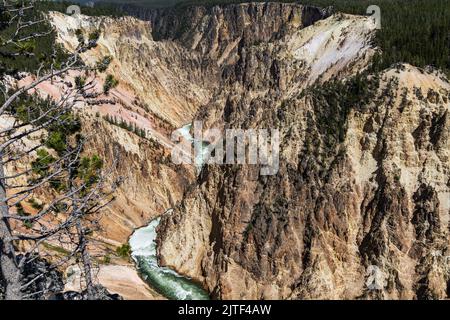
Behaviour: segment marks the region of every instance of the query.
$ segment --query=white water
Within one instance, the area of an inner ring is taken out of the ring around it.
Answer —
[[[157,291],[169,299],[180,300],[202,300],[209,299],[207,292],[188,278],[181,276],[171,269],[166,267],[159,267],[157,259],[156,244],[155,240],[157,235],[156,229],[160,221],[160,217],[151,221],[149,225],[145,227],[136,230],[130,238],[129,242],[132,252],[132,256],[140,273],[145,281]]]
[[[209,299],[208,293],[202,288],[189,279],[178,274],[172,269],[165,267],[159,267],[157,259],[156,241],[157,234],[156,229],[160,222],[160,217],[151,221],[148,226],[136,230],[130,238],[129,242],[132,252],[132,256],[140,273],[145,281],[151,285],[157,291],[169,299],[180,300],[204,300]],[[191,135],[190,130],[193,125],[189,124],[177,130],[182,136],[182,137],[193,144],[197,143]],[[202,145],[202,152],[194,158],[194,162],[199,173],[206,158],[205,151],[205,143],[201,141]]]
[[[192,127],[192,124],[188,124],[177,130],[183,138],[190,142],[191,142],[195,149],[195,144],[197,143],[201,143],[201,151],[199,154],[195,154],[195,156],[194,163],[197,169],[197,173],[200,173],[201,170],[203,165],[207,160],[208,156],[209,156],[208,143],[204,141],[198,141],[191,135],[190,131]]]

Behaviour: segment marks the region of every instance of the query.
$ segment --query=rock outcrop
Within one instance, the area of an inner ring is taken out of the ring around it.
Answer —
[[[155,42],[152,38],[150,24],[131,17],[125,17],[116,19],[108,17],[67,16],[59,13],[50,13],[51,20],[58,33],[58,40],[69,50],[73,50],[77,44],[76,30],[80,29],[86,36],[93,31],[100,31],[97,48],[82,56],[87,64],[93,63],[106,56],[111,56],[113,60],[107,72],[119,80],[119,86],[106,95],[86,101],[78,106],[77,111],[82,120],[84,134],[89,137],[86,149],[104,159],[106,168],[110,167],[118,154],[117,168],[113,171],[113,178],[123,177],[123,181],[116,195],[116,199],[102,220],[103,229],[98,238],[107,244],[117,246],[126,242],[129,236],[134,229],[144,225],[151,219],[161,214],[180,200],[185,189],[194,179],[194,171],[192,167],[174,165],[170,160],[170,149],[174,146],[169,136],[173,130],[189,122],[198,108],[207,98],[211,82],[208,83],[199,54],[189,52],[177,44]],[[105,121],[105,117],[119,122],[124,121],[128,126],[145,132],[145,138],[109,121]],[[96,90],[101,92],[102,76],[98,74]],[[42,91],[52,91],[44,87]]]
[[[70,49],[74,42],[76,29],[81,26],[87,31],[101,29],[97,55],[84,57],[87,62],[107,53],[115,58],[110,70],[122,84],[112,92],[117,105],[101,103],[83,110],[87,130],[95,133],[91,149],[110,160],[114,144],[126,155],[118,173],[128,180],[118,195],[119,200],[105,220],[106,238],[121,241],[139,224],[173,206],[173,214],[164,216],[158,231],[158,249],[161,262],[202,283],[216,299],[352,299],[356,298],[443,299],[449,295],[450,144],[449,133],[450,83],[437,71],[419,69],[409,65],[398,65],[378,75],[358,76],[367,68],[378,49],[374,46],[375,22],[369,17],[352,16],[297,4],[252,3],[235,5],[142,11],[128,10],[148,23],[132,18],[76,18],[55,14],[55,23],[62,42]],[[205,165],[196,179],[192,167],[178,167],[170,162],[170,131],[195,119],[203,121],[204,128],[278,129],[280,133],[280,170],[275,176],[260,176],[258,165]],[[125,116],[151,132],[153,139],[148,141],[93,116],[95,112]]]
[[[262,43],[240,42],[233,59],[220,59],[224,85],[209,103],[200,109],[196,117],[207,127],[252,129],[263,128],[280,130],[280,171],[274,176],[259,176],[259,166],[222,166],[206,165],[199,177],[197,187],[187,194],[172,215],[163,218],[159,232],[159,250],[162,263],[202,282],[216,299],[270,299],[363,298],[430,299],[447,297],[449,274],[448,262],[449,226],[449,82],[442,75],[403,64],[378,76],[372,76],[363,84],[349,80],[369,66],[370,58],[377,49],[372,46],[374,26],[370,18],[336,14],[305,28],[309,23],[299,23],[299,28],[280,37],[261,37]],[[247,29],[247,38],[260,38],[258,18]],[[205,54],[208,42],[204,45],[188,46]],[[371,272],[378,273],[376,287],[371,286]],[[218,52],[222,52],[219,45],[211,45]],[[211,58],[223,56],[209,52]],[[346,80],[345,86],[335,82]],[[172,34],[162,27],[163,34]],[[317,85],[329,80],[331,84]]]

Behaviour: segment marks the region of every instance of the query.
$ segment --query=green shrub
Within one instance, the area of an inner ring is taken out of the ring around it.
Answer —
[[[28,201],[34,209],[39,210],[43,209],[43,205],[36,201],[36,199],[32,198],[31,197]]]
[[[18,215],[23,217],[31,215],[29,213],[25,211],[22,205],[23,204],[18,203],[16,206],[17,213]]]
[[[129,258],[131,254],[131,246],[127,243],[126,243],[116,249],[116,252],[119,257],[125,258]]]
[[[48,153],[48,151],[44,149],[38,149],[37,152],[37,158],[36,160],[32,162],[32,171],[40,176],[44,176],[48,173],[49,167],[56,159]]]
[[[106,254],[103,258],[103,263],[106,264],[110,264],[111,262],[111,258],[109,254]]]
[[[76,76],[74,81],[75,83],[76,88],[80,90],[85,86],[86,82],[86,78],[81,76]]]
[[[53,149],[59,153],[57,154],[59,154],[63,153],[66,149],[66,141],[64,134],[61,132],[57,131],[55,132],[50,132],[46,142],[46,146]]]
[[[108,94],[110,90],[116,87],[119,83],[120,82],[116,79],[115,79],[113,75],[109,74],[106,77],[103,87],[103,92],[106,94]]]
[[[103,166],[103,161],[98,155],[94,155],[91,157],[83,157],[80,162],[78,170],[78,177],[81,178],[88,187],[94,184],[98,181],[99,175],[98,177],[99,172]]]
[[[33,227],[33,223],[30,221],[24,221],[23,224],[27,229],[31,229]]]
[[[105,72],[108,67],[110,64],[112,60],[112,57],[110,56],[105,56],[96,66],[99,72]]]
[[[91,32],[88,37],[88,40],[91,41],[96,41],[98,40],[100,36],[100,31],[98,30],[94,30],[96,31]]]
[[[69,206],[65,203],[63,202],[59,202],[57,203],[53,206],[54,210],[55,213],[59,213],[67,211],[68,207]]]

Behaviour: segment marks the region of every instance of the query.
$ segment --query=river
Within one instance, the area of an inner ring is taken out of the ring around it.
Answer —
[[[172,269],[165,267],[159,267],[157,259],[157,253],[155,240],[157,236],[156,229],[160,221],[159,217],[150,222],[147,226],[136,230],[130,238],[129,242],[132,252],[132,257],[143,279],[158,292],[169,299],[180,300],[204,300],[209,299],[208,293],[200,286],[189,279],[178,274]],[[194,158],[194,163],[199,173],[206,157],[204,151],[208,144],[202,142],[202,152]],[[196,142],[190,134],[191,124],[187,124],[178,130],[184,138],[193,144]]]
[[[132,252],[132,257],[143,279],[153,288],[159,293],[169,299],[178,300],[205,300],[209,299],[208,293],[196,283],[187,278],[180,275],[170,268],[158,266],[155,238],[157,237],[156,229],[160,221],[160,217],[151,221],[147,226],[136,230],[130,238],[129,242]]]

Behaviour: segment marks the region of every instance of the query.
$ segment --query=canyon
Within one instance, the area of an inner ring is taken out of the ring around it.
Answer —
[[[94,235],[91,250],[105,254],[126,243],[134,230],[161,216],[156,239],[159,262],[198,283],[215,299],[448,299],[450,287],[449,245],[450,215],[450,84],[445,75],[431,68],[421,69],[408,64],[398,64],[378,74],[359,75],[370,69],[371,59],[381,50],[375,46],[376,23],[371,17],[350,15],[310,6],[278,3],[250,3],[208,7],[196,6],[180,11],[169,9],[129,11],[130,16],[117,18],[105,17],[69,16],[56,12],[49,14],[59,42],[68,50],[76,48],[76,29],[86,34],[98,30],[100,34],[97,47],[82,57],[87,65],[106,55],[114,57],[107,72],[119,80],[119,86],[93,103],[82,103],[76,108],[89,139],[88,150],[102,157],[110,166],[115,149],[119,150],[120,160],[115,176],[124,178],[113,203],[104,213],[101,230]],[[176,165],[169,159],[174,144],[170,133],[194,121],[202,121],[205,128],[278,129],[280,133],[280,171],[274,176],[261,176],[259,165],[204,165],[199,172],[193,165]],[[99,279],[103,285],[127,298],[158,299],[163,297],[138,280],[133,265],[115,256],[110,264],[100,266]],[[146,131],[145,138],[105,120],[106,116],[122,119]],[[368,270],[375,267],[382,271],[383,285],[374,291],[367,286]],[[53,84],[45,83],[38,89],[51,95]],[[105,79],[98,74],[99,86]],[[171,214],[162,215],[169,208],[173,209]]]

